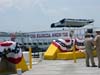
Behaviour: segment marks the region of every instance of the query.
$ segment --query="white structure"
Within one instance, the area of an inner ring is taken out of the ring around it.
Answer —
[[[55,28],[66,27],[68,27],[62,30],[58,30],[46,31],[35,32],[25,33],[21,33],[17,35],[16,33],[15,36],[16,34],[15,41],[20,43],[24,45],[29,47],[30,46],[34,47],[38,46],[38,47],[43,49],[46,50],[53,40],[60,39],[66,39],[68,37],[73,37],[71,38],[80,37],[84,38],[85,33],[87,30],[88,29],[91,27],[89,25],[92,25],[91,28],[93,27],[93,24],[94,20],[92,19],[64,19],[66,18],[63,19],[58,22],[51,24],[51,28]],[[4,38],[5,37],[0,37],[1,41],[3,39],[3,40],[7,40],[5,39],[10,40],[11,38],[11,36],[7,36],[7,37]],[[85,26],[89,26],[89,27],[85,27]]]

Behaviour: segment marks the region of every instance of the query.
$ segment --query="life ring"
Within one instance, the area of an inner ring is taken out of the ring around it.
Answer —
[[[0,44],[0,55],[1,59],[3,55],[9,62],[10,62],[14,64],[18,64],[20,62],[22,58],[22,50],[21,49],[16,42],[10,41],[6,41],[1,43]]]
[[[85,48],[84,43],[84,39],[82,38],[77,37],[76,39],[75,37],[75,44],[76,50],[84,50]]]
[[[58,47],[61,52],[67,52],[72,51],[73,43],[72,39],[70,38],[66,38],[68,39],[63,39],[53,40],[53,44],[57,47]]]

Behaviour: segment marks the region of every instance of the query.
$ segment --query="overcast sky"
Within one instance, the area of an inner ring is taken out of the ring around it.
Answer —
[[[51,23],[57,22],[58,21],[64,18],[70,18],[81,19],[79,18],[84,19],[93,19],[95,20],[94,25],[100,27],[100,0],[0,0],[0,31],[17,32],[22,31],[26,32],[43,31],[49,30],[51,29],[50,27]]]

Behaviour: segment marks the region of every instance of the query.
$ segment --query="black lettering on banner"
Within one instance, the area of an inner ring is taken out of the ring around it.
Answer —
[[[52,36],[49,34],[37,34],[37,38],[41,38],[50,37]]]
[[[53,32],[52,37],[60,37],[61,35],[61,33],[54,33]]]
[[[36,38],[36,35],[34,34],[33,33],[32,38]]]
[[[68,33],[63,33],[62,32],[63,36],[68,36]]]

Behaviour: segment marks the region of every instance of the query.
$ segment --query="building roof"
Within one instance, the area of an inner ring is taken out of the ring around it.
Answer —
[[[92,19],[67,19],[65,18],[59,21],[60,22],[53,23],[51,24],[51,28],[62,27],[82,27],[89,24],[94,22],[94,20]]]

